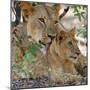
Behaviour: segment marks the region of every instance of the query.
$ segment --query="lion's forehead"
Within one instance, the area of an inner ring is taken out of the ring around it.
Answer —
[[[58,19],[59,19],[58,15],[56,15],[55,11],[50,7],[46,6],[48,7],[46,7],[42,5],[37,5],[39,6],[35,6],[34,9],[35,9],[33,13],[31,13],[33,14],[29,16],[31,17],[34,19],[41,18],[45,18],[45,19],[54,21]],[[35,18],[33,18],[33,17],[34,17]],[[31,19],[30,18],[30,20],[31,20]],[[48,22],[47,21],[47,23],[48,23]]]

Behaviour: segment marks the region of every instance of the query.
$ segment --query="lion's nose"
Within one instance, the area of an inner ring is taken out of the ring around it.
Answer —
[[[59,22],[56,20],[55,19],[54,24],[57,24]]]
[[[80,55],[80,52],[76,52],[77,55]]]
[[[39,39],[39,43],[43,45],[45,45],[45,43],[40,40]]]

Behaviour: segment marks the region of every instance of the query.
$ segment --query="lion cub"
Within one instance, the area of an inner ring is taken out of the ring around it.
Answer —
[[[63,31],[61,31],[58,33],[57,34],[53,40],[50,46],[49,47],[47,54],[47,59],[44,61],[47,61],[48,69],[48,71],[46,70],[48,72],[43,72],[46,71],[42,68],[45,66],[42,65],[42,67],[41,66],[39,70],[39,67],[42,63],[39,65],[38,65],[35,67],[33,68],[38,68],[38,70],[34,69],[36,70],[34,75],[36,74],[37,76],[35,77],[39,76],[43,76],[44,74],[45,73],[49,72],[47,73],[49,73],[50,77],[50,80],[56,82],[60,81],[61,80],[66,82],[67,81],[75,80],[80,82],[81,79],[82,81],[82,77],[80,73],[81,72],[77,72],[81,69],[78,70],[78,64],[81,67],[85,65],[83,64],[87,61],[83,60],[84,59],[86,58],[82,58],[82,56],[77,44],[77,41],[74,36],[75,36],[75,31],[73,28],[72,30],[67,32]],[[82,67],[81,71],[83,69]],[[44,73],[39,73],[42,72]]]
[[[78,62],[78,58],[80,54],[81,54],[79,49],[77,45],[77,42],[74,36],[75,35],[75,31],[73,30],[72,30],[68,32],[62,31],[56,35],[55,39],[53,40],[51,45],[48,51],[48,62],[50,66],[51,72],[50,70],[51,74],[51,78],[54,80],[58,80],[61,79],[60,76],[62,73],[68,73],[72,75],[76,75],[78,74],[75,68],[74,63],[77,63]]]

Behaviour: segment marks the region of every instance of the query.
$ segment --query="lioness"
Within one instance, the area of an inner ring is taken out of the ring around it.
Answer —
[[[62,28],[63,28],[61,24],[60,26],[59,19],[60,19],[67,13],[68,9],[69,8],[65,9],[65,13],[64,11],[61,15],[59,14],[61,7],[61,5],[60,4],[56,4],[52,6],[50,6],[43,4],[38,5],[34,6],[32,6],[32,4],[28,2],[23,1],[23,3],[22,1],[20,5],[23,15],[23,16],[27,22],[27,32],[28,36],[31,36],[33,40],[37,41],[38,42],[39,40],[45,43],[46,43],[50,42],[50,38],[47,36],[50,35],[55,36],[58,31]]]

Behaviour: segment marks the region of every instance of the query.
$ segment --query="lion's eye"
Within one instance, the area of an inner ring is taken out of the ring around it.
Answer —
[[[60,36],[59,39],[60,40],[64,39]]]
[[[72,46],[72,42],[70,40],[68,43],[69,46]]]
[[[44,18],[38,18],[41,22],[45,24],[45,22]]]

